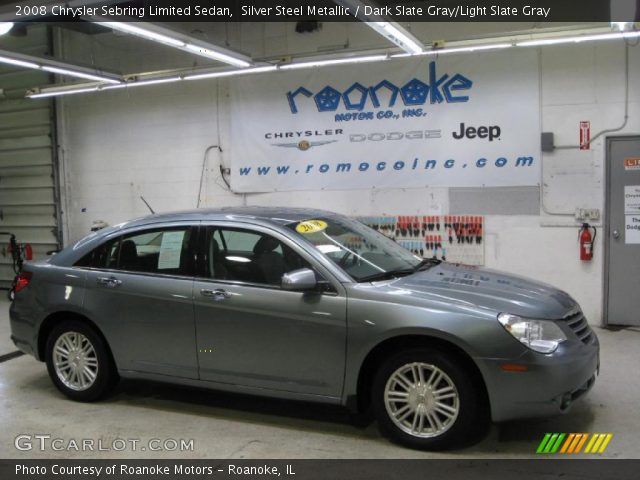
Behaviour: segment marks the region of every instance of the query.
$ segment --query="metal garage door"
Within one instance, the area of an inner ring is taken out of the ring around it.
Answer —
[[[607,138],[607,177],[606,216],[607,224],[605,244],[606,249],[605,266],[605,325],[627,325],[640,326],[640,232],[638,225],[640,225],[640,136],[626,136]]]
[[[54,112],[53,102],[48,100],[29,100],[23,98],[25,90],[34,86],[51,83],[48,73],[0,64],[0,156],[0,231],[8,231],[15,234],[18,242],[32,244],[35,258],[43,258],[46,251],[58,248],[58,238],[55,178],[54,173],[53,122]],[[50,53],[49,33],[46,26],[35,25],[29,27],[26,36],[15,37],[8,35],[0,36],[0,45],[3,49],[41,56]],[[0,238],[0,288],[9,288],[13,276],[10,256],[5,254],[8,238],[4,236]]]

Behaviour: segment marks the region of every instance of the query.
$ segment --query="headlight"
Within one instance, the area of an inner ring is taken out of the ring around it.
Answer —
[[[506,313],[499,313],[498,320],[506,330],[515,338],[532,350],[541,353],[551,353],[555,351],[560,343],[566,340],[566,336],[558,326],[553,321],[528,319]]]

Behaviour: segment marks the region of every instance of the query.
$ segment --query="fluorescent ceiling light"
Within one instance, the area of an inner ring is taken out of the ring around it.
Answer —
[[[59,61],[36,57],[2,50],[0,53],[0,63],[3,63],[36,70],[41,70],[53,73],[102,82],[115,83],[121,83],[115,74],[111,75],[95,73],[90,69],[84,67],[69,65]]]
[[[509,43],[503,43],[499,44],[481,45],[476,46],[462,47],[456,47],[430,50],[422,53],[428,55],[438,54],[457,53],[462,53],[466,52],[469,53],[478,51],[482,51],[498,49],[503,49],[512,47],[513,45]]]
[[[75,71],[64,68],[55,67],[43,65],[44,66],[39,67],[43,70],[53,73],[87,79],[104,82],[113,83],[121,83],[117,80],[111,79],[106,77]]]
[[[423,47],[419,41],[408,32],[398,25],[388,22],[366,22],[367,25],[392,42],[410,54],[418,54],[423,51]]]
[[[0,22],[0,35],[2,35],[6,34],[13,28],[14,24],[13,22]]]
[[[167,78],[155,79],[137,81],[137,82],[122,83],[117,85],[101,85],[70,87],[46,87],[38,91],[27,93],[26,97],[34,99],[39,98],[68,95],[106,90],[127,88],[175,82],[184,79],[181,77],[171,77]]]
[[[146,80],[140,80],[114,85],[106,85],[78,86],[74,88],[69,86],[57,87],[46,87],[40,90],[33,92],[27,93],[26,97],[34,99],[39,98],[49,97],[110,90],[139,87],[160,84],[171,83],[186,80],[196,80],[208,78],[226,77],[256,73],[263,73],[277,70],[277,66],[265,66],[260,67],[208,73],[176,76],[161,78],[154,78]]]
[[[551,38],[519,42],[515,44],[520,47],[554,45],[568,43],[578,43],[592,41],[608,40],[619,39],[632,38],[640,36],[640,32],[618,32],[614,33],[576,36],[570,37]]]
[[[19,66],[27,68],[37,69],[40,68],[38,64],[31,62],[16,59],[8,57],[2,56],[0,56],[0,63],[2,63]]]
[[[31,99],[44,98],[56,96],[69,95],[96,91],[98,87],[94,86],[92,87],[86,87],[70,89],[63,90],[59,90],[45,91],[34,93],[27,93],[26,97]]]
[[[249,263],[252,261],[251,260],[245,257],[235,256],[226,256],[225,259],[230,261],[242,263]]]
[[[128,88],[152,85],[159,84],[171,83],[183,80],[183,78],[179,76],[173,76],[175,77],[160,78],[156,79],[142,80],[131,82],[124,83],[117,85],[113,85],[98,87],[97,90],[107,90],[124,88]]]
[[[100,25],[107,27],[111,29],[127,33],[160,43],[175,47],[184,47],[186,43],[171,37],[165,35],[153,32],[147,29],[141,28],[132,24],[123,22],[94,22]]]
[[[239,67],[249,67],[250,63],[246,61],[232,57],[232,56],[217,52],[208,48],[192,44],[186,44],[186,48],[190,51],[194,52],[198,55],[208,57],[221,62],[233,65]]]
[[[202,42],[192,44],[188,37],[160,26],[153,24],[145,24],[145,26],[139,26],[135,24],[123,22],[109,22],[97,21],[95,23],[117,31],[123,32],[175,48],[204,57],[239,67],[249,67],[251,64],[250,58],[223,48],[212,45],[203,45]]]
[[[380,61],[390,58],[386,55],[369,55],[371,56],[349,57],[345,58],[310,61],[286,64],[279,66],[279,70],[305,69],[304,68],[318,67],[354,63],[362,63]]]
[[[424,45],[414,36],[407,30],[398,23],[385,21],[389,16],[375,14],[379,11],[385,9],[372,8],[371,2],[365,2],[362,0],[332,0],[337,4],[349,8],[349,12],[386,39],[393,43],[409,54],[417,54],[423,51]]]
[[[274,71],[279,68],[276,66],[263,66],[265,67],[260,67],[244,69],[240,70],[233,70],[220,72],[216,72],[197,74],[193,74],[184,76],[184,80],[197,80],[211,78],[218,78],[225,77],[248,74],[264,73]]]
[[[495,44],[471,46],[445,48],[426,50],[416,56],[439,55],[457,53],[469,53],[479,51],[510,48],[515,45],[509,43],[503,43],[499,44]],[[411,54],[396,54],[391,56],[391,58],[404,58],[412,56]]]

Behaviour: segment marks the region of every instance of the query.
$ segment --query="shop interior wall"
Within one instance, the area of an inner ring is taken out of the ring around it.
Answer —
[[[139,196],[143,195],[156,211],[237,205],[278,205],[320,207],[350,215],[412,214],[418,215],[464,213],[466,201],[475,214],[479,198],[488,192],[450,188],[435,188],[281,192],[241,195],[230,192],[220,176],[219,165],[229,166],[229,158],[224,157],[229,144],[229,80],[207,80],[66,97],[58,100],[61,180],[63,184],[63,225],[66,245],[86,234],[96,219],[112,224],[149,213]],[[575,208],[604,209],[605,136],[593,142],[590,150],[564,149],[544,154],[540,189],[527,187],[492,190],[489,195],[502,201],[486,203],[486,223],[485,266],[528,276],[556,285],[578,299],[592,324],[600,324],[602,316],[603,250],[601,221],[593,222],[599,229],[593,262],[580,262],[577,242],[579,223],[574,218]],[[625,44],[618,41],[546,47],[538,51],[538,64],[531,70],[540,77],[540,91],[528,93],[540,99],[540,124],[531,127],[554,133],[556,145],[577,145],[580,120],[590,120],[593,133],[622,125],[624,113]],[[88,39],[84,34],[66,31],[57,37],[60,54],[75,60],[95,61],[128,73],[153,69],[160,62],[179,65],[191,61],[167,48],[120,36],[99,35]],[[235,27],[230,36],[247,50],[267,55],[285,49],[292,53],[307,52],[321,44],[378,42],[369,32],[353,27],[327,25],[316,37],[299,37],[286,26]],[[640,47],[629,46],[630,95],[629,122],[617,135],[640,133],[640,91],[636,86],[640,77]],[[488,61],[508,61],[498,53],[487,54]],[[449,29],[450,37],[465,26],[456,24]],[[521,198],[521,207],[503,208]],[[513,104],[513,115],[518,115],[518,106]]]

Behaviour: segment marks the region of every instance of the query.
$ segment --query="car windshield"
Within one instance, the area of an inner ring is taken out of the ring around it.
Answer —
[[[420,269],[426,268],[439,262],[435,260],[424,260],[405,249],[389,238],[359,222],[351,219],[334,217],[329,218],[321,217],[288,224],[287,227],[301,236],[358,282],[374,281],[412,273]]]

